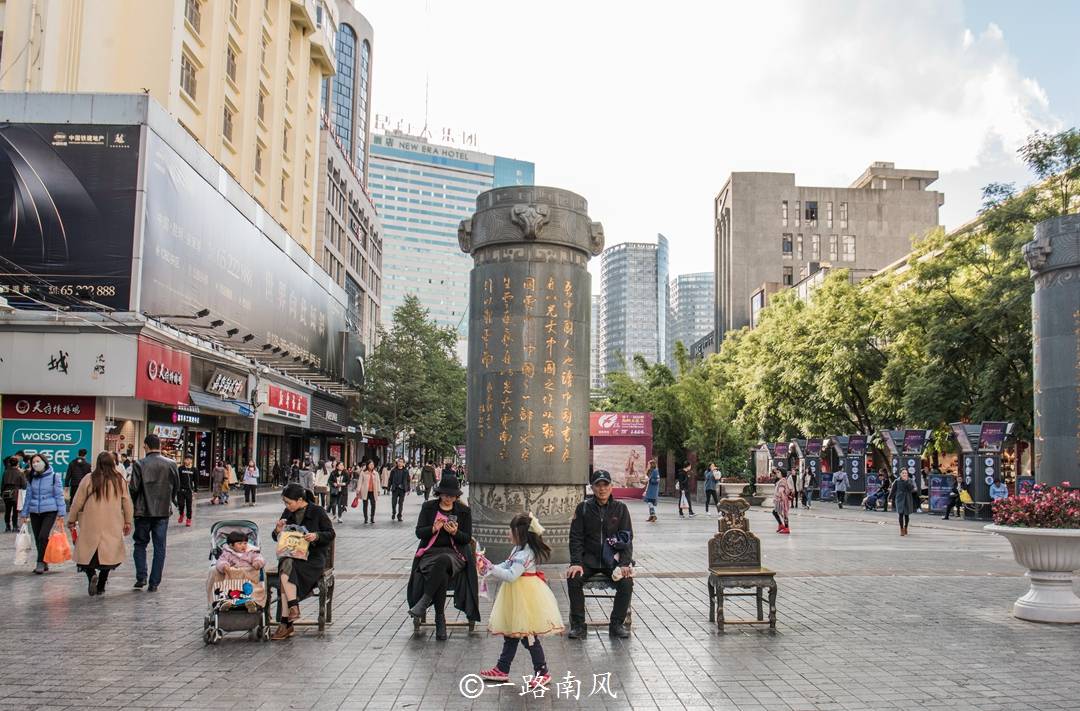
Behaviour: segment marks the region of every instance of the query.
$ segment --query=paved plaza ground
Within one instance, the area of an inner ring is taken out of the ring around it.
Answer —
[[[581,682],[580,699],[557,698],[554,684],[545,698],[520,698],[518,687],[490,687],[471,701],[458,688],[463,675],[493,666],[502,640],[454,629],[448,642],[435,642],[432,630],[414,637],[403,596],[415,541],[413,526],[421,498],[409,495],[403,524],[388,521],[388,499],[381,499],[378,525],[366,527],[353,509],[338,528],[334,624],[323,634],[304,627],[289,642],[261,643],[236,634],[209,648],[202,641],[209,524],[217,518],[252,518],[268,533],[281,510],[277,492],[265,490],[256,507],[198,505],[193,529],[171,525],[165,580],[157,594],[132,591],[133,569],[129,561],[116,571],[104,598],[88,598],[84,578],[68,563],[41,577],[11,565],[14,536],[1,537],[0,590],[4,600],[0,709],[228,709],[238,711],[288,709],[515,709],[538,708],[807,710],[902,709],[1080,709],[1080,627],[1038,625],[1011,618],[1011,602],[1028,587],[1004,540],[981,531],[981,524],[914,515],[908,538],[899,538],[893,515],[821,505],[792,512],[792,536],[779,536],[767,511],[753,511],[750,524],[762,540],[766,565],[779,572],[779,628],[731,627],[723,635],[707,622],[706,541],[717,530],[714,516],[680,520],[670,500],[662,501],[659,524],[646,524],[643,504],[631,501],[639,575],[635,587],[633,636],[617,641],[595,627],[585,642],[549,637],[544,643],[553,678],[571,673]],[[548,572],[565,617],[569,608],[559,565]],[[611,695],[593,692],[594,675],[609,674]],[[511,673],[528,673],[528,655],[520,652]],[[750,604],[735,604],[736,617],[751,617]],[[485,619],[491,603],[481,601]]]

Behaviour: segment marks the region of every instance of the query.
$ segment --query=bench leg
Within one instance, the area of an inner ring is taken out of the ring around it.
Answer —
[[[319,591],[319,601],[318,624],[318,628],[321,633],[325,630],[326,622],[326,600],[327,594],[325,588],[321,587]]]
[[[764,621],[763,610],[763,588],[759,585],[756,589],[756,603],[757,621]]]
[[[724,615],[724,593],[722,585],[718,585],[716,590],[717,600],[717,625],[720,632],[724,632],[724,626],[725,622]]]
[[[776,628],[776,609],[777,587],[774,583],[769,589],[769,623],[770,629],[775,630]]]
[[[326,607],[326,624],[332,624],[332,615],[333,599],[335,583],[332,579],[328,585]]]
[[[709,603],[709,622],[711,623],[715,621],[715,597],[712,583],[710,580],[707,584]]]

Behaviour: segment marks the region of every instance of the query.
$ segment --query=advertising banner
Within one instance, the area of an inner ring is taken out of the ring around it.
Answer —
[[[866,484],[864,468],[865,464],[865,460],[862,454],[850,455],[844,458],[845,465],[848,477],[848,491],[852,493],[861,493],[865,491]]]
[[[98,304],[121,311],[129,308],[139,158],[140,126],[60,124],[0,124],[0,194],[11,200],[0,212],[0,292],[15,308],[42,308],[35,300],[64,305],[73,310],[98,310]]]
[[[1007,422],[983,422],[980,429],[978,450],[986,452],[1000,452],[1006,435]]]
[[[904,439],[903,452],[908,453],[921,454],[926,444],[926,430],[905,430]]]
[[[812,482],[811,487],[820,486],[821,477],[820,466],[820,457],[816,455],[807,455],[805,460],[808,473],[810,473]]]
[[[866,473],[865,478],[865,493],[867,497],[875,496],[881,489],[881,484],[880,475],[876,472],[871,471]]]
[[[66,473],[69,463],[76,458],[79,449],[86,449],[93,453],[93,422],[70,420],[5,419],[3,423],[2,450],[6,455],[21,450],[29,456],[36,453],[41,453],[49,460],[53,468],[61,477]]]
[[[849,435],[848,442],[847,453],[851,455],[864,455],[866,451],[867,438],[866,435],[860,434]]]
[[[602,413],[592,412],[590,416],[590,435],[592,439],[592,459],[593,469],[603,469],[611,472],[614,495],[621,498],[641,496],[648,479],[648,462],[652,454],[652,413]]]
[[[237,328],[239,337],[253,333],[256,345],[271,344],[293,357],[300,356],[331,375],[342,375],[341,334],[345,329],[345,295],[342,289],[339,300],[330,291],[338,289],[304,252],[301,246],[288,240],[278,245],[235,207],[156,134],[148,130],[143,265],[140,309],[152,313],[192,313],[207,307],[214,318],[226,321],[222,329]],[[306,269],[285,252],[294,252]]]
[[[281,386],[272,384],[268,386],[266,402],[260,408],[260,412],[264,414],[274,416],[288,420],[292,423],[307,427],[310,423],[310,395]]]
[[[810,438],[806,440],[806,454],[808,457],[820,455],[822,447],[822,440],[819,438]]]
[[[1021,496],[1030,496],[1033,492],[1036,481],[1035,477],[1027,476],[1018,476],[1016,479],[1016,495]]]
[[[67,420],[79,420],[92,421],[95,417],[96,402],[95,397],[18,395],[3,395],[1,412],[4,419]]]
[[[191,367],[191,357],[188,353],[172,349],[140,336],[138,343],[138,351],[135,382],[135,398],[172,405],[189,404],[189,394]]]
[[[831,501],[835,500],[835,493],[833,483],[833,474],[830,472],[822,472],[819,477],[819,499],[822,501]]]
[[[114,334],[71,331],[62,333],[16,332],[0,332],[0,392],[32,392],[38,396],[63,395],[130,397],[134,395],[134,380],[132,376],[136,366],[136,341],[131,337]]]
[[[949,501],[949,495],[954,477],[943,475],[931,475],[929,478],[929,499],[930,511],[934,513],[942,513],[947,509]]]

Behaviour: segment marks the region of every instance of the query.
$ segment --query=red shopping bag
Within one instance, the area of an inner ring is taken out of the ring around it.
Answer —
[[[358,492],[352,501],[350,506],[353,508],[358,508],[360,503],[360,496]]]
[[[44,562],[53,565],[63,563],[72,559],[71,547],[66,534],[63,530],[54,530],[50,535],[44,557]]]

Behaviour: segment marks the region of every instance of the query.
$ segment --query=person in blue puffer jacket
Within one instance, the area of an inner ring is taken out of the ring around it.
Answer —
[[[37,564],[34,570],[34,574],[42,574],[49,569],[44,560],[45,552],[51,532],[58,523],[62,526],[66,513],[66,507],[63,491],[63,478],[54,471],[44,455],[38,453],[31,456],[29,476],[20,522],[30,521],[37,548]]]

